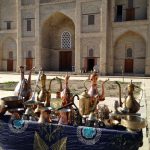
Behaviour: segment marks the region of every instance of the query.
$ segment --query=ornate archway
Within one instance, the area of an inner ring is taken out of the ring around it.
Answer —
[[[42,61],[41,59],[43,71],[44,70],[51,71],[70,71],[72,70],[72,66],[74,66],[75,60],[75,26],[73,22],[70,18],[63,14],[59,12],[55,12],[57,13],[52,14],[44,23],[42,27],[41,46],[41,55]]]
[[[146,48],[146,43],[143,37],[135,32],[129,31],[120,36],[115,43],[114,48],[114,73],[122,73],[122,69],[125,73],[136,74],[145,74],[145,66]]]

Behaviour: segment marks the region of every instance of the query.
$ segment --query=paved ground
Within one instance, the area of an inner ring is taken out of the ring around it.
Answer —
[[[150,78],[134,77],[128,77],[123,79],[122,77],[101,77],[101,80],[104,80],[108,78],[111,80],[109,81],[119,81],[130,82],[128,81],[133,80],[133,82],[142,82],[142,88],[144,89],[142,101],[141,99],[141,106],[143,106],[140,110],[141,115],[148,120],[149,128],[150,126]],[[19,81],[21,76],[15,73],[11,74],[0,73],[0,83],[4,82],[13,81]],[[140,148],[140,150],[150,150],[149,145],[148,138],[146,136],[146,129],[143,130],[144,140],[143,140],[144,142],[143,147]],[[79,76],[71,75],[70,81],[71,80],[83,80],[87,79],[87,76]],[[11,91],[0,91],[0,97],[3,97],[13,95],[13,92]],[[115,98],[111,98],[107,97],[105,101],[106,103],[112,107],[113,105],[114,99],[117,99]],[[37,75],[33,75],[32,78],[32,80],[35,80],[37,77]],[[54,76],[47,76],[48,79],[50,79],[56,76],[57,75],[52,75]],[[61,75],[59,76],[63,78],[64,73],[63,75]],[[149,132],[149,136],[150,138],[150,134]]]

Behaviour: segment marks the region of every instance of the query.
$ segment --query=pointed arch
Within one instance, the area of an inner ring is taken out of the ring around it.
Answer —
[[[66,70],[71,71],[72,66],[74,66],[75,56],[75,25],[71,18],[60,12],[56,12],[52,14],[51,14],[43,24],[41,32],[41,48],[42,46],[41,53],[42,67],[44,70],[53,71],[59,71],[63,70],[68,71]],[[60,58],[62,57],[66,57],[66,60]]]
[[[146,42],[144,38],[139,34],[135,32],[131,31],[127,31],[118,37],[114,44],[114,73],[121,73],[122,71],[121,69],[122,67],[125,73],[140,74],[145,74],[145,66],[146,48]]]

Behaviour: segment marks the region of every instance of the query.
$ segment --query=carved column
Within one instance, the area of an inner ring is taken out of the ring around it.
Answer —
[[[23,60],[22,55],[22,45],[21,41],[22,43],[21,37],[22,39],[22,31],[21,16],[21,0],[16,0],[17,10],[16,9],[17,15],[17,58],[16,69],[17,73],[19,70],[19,66],[23,65],[23,61],[21,60]]]
[[[75,24],[75,72],[78,72],[76,73],[80,72],[81,66],[81,54],[80,56],[81,52],[81,37],[80,39],[81,35],[81,3],[79,0],[75,2],[77,3],[76,6],[76,10],[75,14],[76,12],[75,17],[76,15]]]
[[[107,66],[106,62],[107,60],[106,56],[107,58],[107,0],[102,0],[101,13],[102,21],[101,25],[102,25],[101,29],[102,35],[102,37],[100,45],[100,74],[102,75],[106,75],[107,71],[106,64]]]
[[[147,41],[145,41],[146,45],[146,55],[145,60],[146,58],[145,63],[145,75],[150,76],[150,8],[149,10],[150,6],[149,8],[150,2],[150,0],[148,0],[147,3],[148,3],[147,6],[147,17],[149,24],[148,23],[148,28]]]
[[[41,38],[40,33],[40,22],[39,17],[40,19],[39,15],[39,11],[40,7],[39,2],[40,4],[39,0],[36,0],[35,3],[35,65],[38,71],[41,67],[41,49],[40,36]]]

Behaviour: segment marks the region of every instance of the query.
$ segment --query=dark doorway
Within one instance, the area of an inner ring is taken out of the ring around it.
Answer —
[[[61,53],[60,51],[59,58],[59,67],[60,69],[58,70],[63,71],[72,71],[72,52],[71,51],[67,51],[67,52],[62,51]]]
[[[87,64],[88,62],[87,67],[88,71],[94,70],[93,69],[93,68],[95,64],[95,60],[93,59],[88,59],[88,60]]]
[[[122,14],[123,6],[121,5],[117,5],[117,11],[116,20],[118,21],[122,21]]]
[[[133,73],[133,59],[125,59],[125,73]]]
[[[32,58],[26,58],[26,70],[31,70],[33,66],[33,62]]]
[[[13,71],[13,60],[12,59],[8,59],[7,62],[7,71]]]

